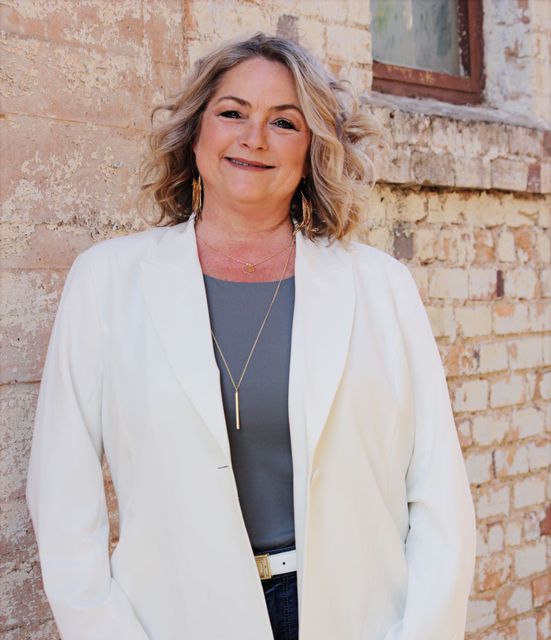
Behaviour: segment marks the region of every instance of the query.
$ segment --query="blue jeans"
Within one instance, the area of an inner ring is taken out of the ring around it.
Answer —
[[[274,635],[274,640],[298,640],[298,609],[297,586],[297,576],[296,572],[291,572],[274,576],[267,580],[263,580],[262,584],[264,591],[269,615]]]
[[[297,579],[296,571],[292,572],[276,575],[269,579],[261,581],[265,595],[267,607],[275,640],[298,640],[298,602]]]

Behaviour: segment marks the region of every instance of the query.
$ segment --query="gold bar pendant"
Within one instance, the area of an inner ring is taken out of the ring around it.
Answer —
[[[239,406],[239,392],[237,388],[235,391],[235,401],[236,421],[236,427],[239,431],[240,427],[240,423]]]

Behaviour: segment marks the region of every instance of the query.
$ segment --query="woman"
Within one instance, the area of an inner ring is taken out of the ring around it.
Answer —
[[[68,276],[51,338],[40,395],[28,477],[27,498],[39,546],[45,589],[63,640],[200,640],[241,640],[296,639],[307,640],[458,640],[463,637],[467,602],[474,568],[475,530],[474,512],[440,358],[421,299],[407,268],[380,250],[348,240],[364,213],[369,141],[380,132],[370,118],[360,113],[355,98],[298,45],[259,33],[248,40],[221,46],[196,63],[183,91],[167,106],[171,116],[154,131],[146,174],[155,176],[145,187],[159,205],[164,226],[99,243],[78,256]],[[108,523],[101,469],[102,450],[106,453],[119,503],[120,539],[111,559],[108,554]]]

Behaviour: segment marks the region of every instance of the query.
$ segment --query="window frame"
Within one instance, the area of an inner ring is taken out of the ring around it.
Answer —
[[[480,104],[483,100],[484,77],[483,68],[483,13],[482,0],[458,0],[458,23],[460,39],[460,48],[463,68],[467,70],[467,75],[462,76],[386,63],[373,59],[373,75],[372,90],[382,93],[412,97],[427,97],[456,104]]]

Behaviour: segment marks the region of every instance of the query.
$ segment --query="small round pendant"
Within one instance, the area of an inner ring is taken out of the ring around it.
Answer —
[[[248,263],[246,263],[242,268],[244,272],[248,273],[252,273],[255,271],[255,267],[254,264]]]

